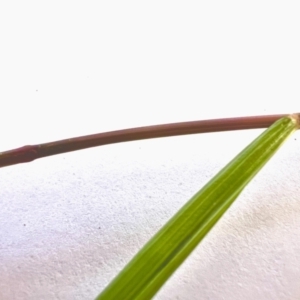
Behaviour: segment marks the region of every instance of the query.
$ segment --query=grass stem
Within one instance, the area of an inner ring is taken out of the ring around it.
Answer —
[[[12,165],[20,163],[30,162],[39,158],[55,155],[88,148],[116,143],[153,138],[166,137],[191,134],[216,132],[249,129],[266,128],[286,114],[280,115],[251,116],[247,117],[228,118],[205,120],[185,122],[167,124],[141,127],[114,131],[78,137],[36,145],[29,145],[0,153],[0,167]]]

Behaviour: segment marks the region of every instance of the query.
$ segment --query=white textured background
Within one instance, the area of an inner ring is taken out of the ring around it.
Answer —
[[[50,1],[0,1],[0,66],[1,150],[81,135],[144,125],[211,118],[259,114],[299,112],[300,48],[300,11],[298,1]],[[23,299],[93,299],[158,229],[206,182],[262,130],[178,137],[118,144],[38,160],[32,163],[0,169],[0,300]],[[300,299],[300,173],[300,134],[296,133],[247,188],[224,217],[155,297],[160,300],[179,299]]]

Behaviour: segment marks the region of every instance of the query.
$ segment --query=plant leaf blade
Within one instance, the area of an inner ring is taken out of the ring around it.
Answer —
[[[284,142],[299,126],[298,115],[291,115],[280,119],[258,137],[228,164],[210,181],[184,205],[138,253],[96,299],[150,299],[194,249],[230,206],[249,182],[275,153]]]

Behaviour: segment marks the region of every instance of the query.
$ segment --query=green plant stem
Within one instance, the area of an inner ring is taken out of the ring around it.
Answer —
[[[189,201],[137,254],[121,272],[106,288],[98,297],[97,300],[116,299],[151,299],[164,283],[204,237],[229,207],[249,182],[275,153],[292,132],[299,128],[299,115],[292,115],[280,119],[258,137],[226,166]]]
[[[30,162],[36,159],[63,153],[104,145],[123,142],[146,139],[164,137],[192,134],[225,131],[248,129],[266,128],[280,118],[287,115],[271,115],[231,118],[215,119],[176,123],[141,127],[114,131],[72,138],[36,145],[30,145],[7,151],[0,153],[0,167],[3,167],[20,163]]]

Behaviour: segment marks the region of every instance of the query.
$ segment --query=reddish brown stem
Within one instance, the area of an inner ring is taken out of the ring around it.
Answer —
[[[158,125],[120,130],[68,139],[47,143],[36,145],[30,145],[0,153],[0,167],[33,161],[38,158],[69,152],[97,146],[129,141],[162,137],[166,137],[191,134],[248,129],[264,128],[268,127],[277,120],[285,115],[267,115],[265,116],[258,116],[218,119],[196,121]]]

